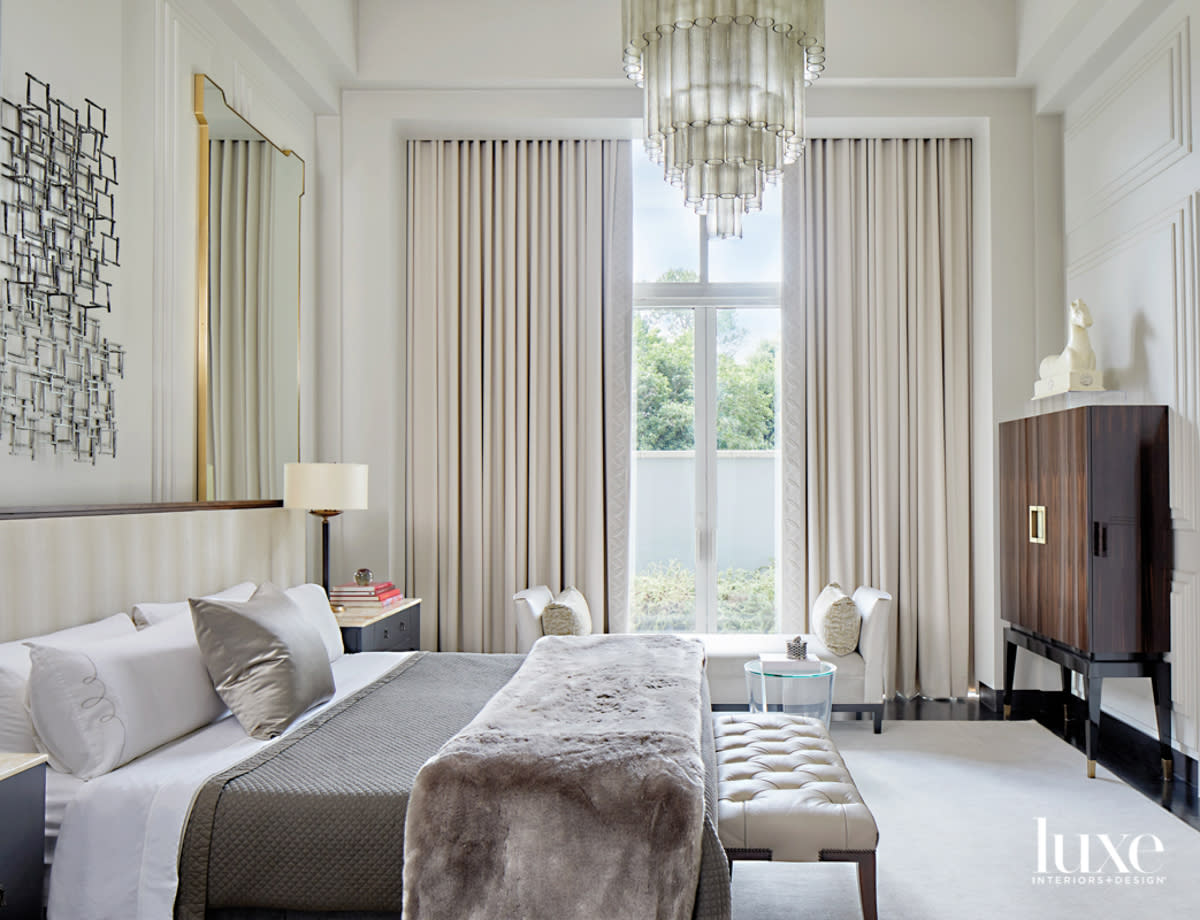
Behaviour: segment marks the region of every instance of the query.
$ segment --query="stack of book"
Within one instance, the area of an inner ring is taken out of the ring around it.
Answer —
[[[335,586],[330,593],[330,603],[336,607],[343,607],[346,611],[359,613],[372,612],[384,613],[400,605],[404,599],[403,591],[390,581],[384,582],[372,582],[366,585],[360,585],[356,583]]]
[[[759,658],[762,669],[765,672],[778,675],[783,674],[808,674],[820,672],[823,666],[821,661],[810,652],[805,659],[791,659],[784,653],[760,653]]]

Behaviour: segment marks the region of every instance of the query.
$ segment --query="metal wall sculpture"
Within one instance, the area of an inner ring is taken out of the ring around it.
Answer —
[[[111,283],[102,277],[105,269],[119,265],[119,241],[115,231],[114,194],[117,183],[115,158],[105,150],[107,111],[87,98],[81,110],[51,96],[49,85],[28,74],[24,104],[0,98],[0,175],[4,186],[0,210],[0,299],[0,440],[9,439],[9,453],[35,457],[39,446],[95,463],[98,456],[116,456],[114,380],[124,374],[124,349],[100,335],[99,315],[112,312]]]

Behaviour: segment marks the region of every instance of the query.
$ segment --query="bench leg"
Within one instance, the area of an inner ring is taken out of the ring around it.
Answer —
[[[821,861],[855,862],[857,865],[861,907],[864,920],[878,920],[876,873],[876,852],[872,850],[865,851],[853,850],[838,850],[826,849],[819,852]]]

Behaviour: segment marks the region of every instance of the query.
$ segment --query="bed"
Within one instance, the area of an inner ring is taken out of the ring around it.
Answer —
[[[49,918],[121,917],[126,918],[207,917],[215,919],[318,916],[363,917],[399,916],[398,910],[379,910],[380,905],[347,898],[355,880],[336,882],[310,871],[313,865],[333,864],[328,843],[311,847],[309,870],[293,865],[263,889],[285,890],[308,889],[296,906],[268,898],[242,901],[235,883],[232,898],[210,896],[229,880],[205,880],[199,907],[186,893],[195,863],[196,809],[207,795],[215,801],[236,801],[246,790],[238,786],[247,761],[280,762],[296,758],[302,742],[292,742],[316,723],[342,726],[348,706],[361,707],[365,688],[390,680],[395,671],[419,676],[423,657],[428,671],[443,671],[441,679],[419,681],[400,695],[410,706],[394,705],[390,715],[373,717],[388,728],[382,737],[411,739],[413,743],[392,754],[414,774],[448,741],[458,739],[495,706],[493,691],[506,686],[522,660],[517,656],[423,655],[419,653],[368,653],[338,657],[331,665],[336,689],[333,696],[273,742],[251,739],[232,715],[226,714],[199,729],[86,782],[51,772],[47,798],[47,858],[50,865]],[[703,788],[704,832],[689,852],[698,864],[693,889],[681,900],[692,908],[680,917],[728,918],[728,870],[706,810],[715,790],[715,769],[709,770],[710,733],[700,741],[705,753]],[[230,582],[253,570],[279,573],[280,547],[296,540],[294,516],[273,509],[264,524],[270,559],[251,559],[254,541],[242,540],[241,560],[187,589],[160,588],[157,597],[179,589],[185,596],[212,587],[215,578]],[[398,892],[400,879],[395,855],[365,843],[346,847],[335,877],[342,878],[356,865],[372,879],[391,873],[388,883]],[[248,852],[273,853],[284,839],[314,841],[323,835],[304,830],[302,824],[288,827],[287,812],[276,803],[274,817],[257,822],[261,833],[240,844]],[[331,769],[304,768],[310,776],[335,773],[348,761],[373,762],[375,756],[370,745],[350,751]],[[547,879],[561,874],[553,852],[534,861],[548,864],[537,887],[551,887]],[[483,906],[472,912],[411,912],[414,917],[496,915]],[[233,776],[233,783],[211,794],[214,777]],[[199,861],[220,865],[219,844]],[[209,546],[193,520],[180,526]],[[516,734],[496,748],[504,753],[521,744]],[[127,592],[125,604],[141,589],[125,586],[110,593]],[[434,721],[427,716],[435,704],[445,711]],[[488,723],[479,737],[492,738],[496,727]],[[452,675],[456,667],[474,675],[468,680]],[[240,859],[225,852],[224,864],[236,866]],[[38,630],[26,623],[16,626],[26,635]],[[517,704],[517,713],[531,709],[528,699]],[[361,885],[377,895],[386,885]],[[232,530],[228,522],[219,522],[217,529],[226,534]],[[9,631],[2,639],[14,639],[12,624],[0,624]],[[522,899],[532,883],[522,876]],[[161,522],[154,526],[173,530],[175,523]],[[214,841],[225,832],[215,823]],[[698,825],[690,825],[687,838],[695,836]],[[456,845],[448,848],[451,859],[461,847]],[[375,832],[387,842],[387,829]],[[705,717],[694,723],[710,728]],[[427,873],[436,883],[442,874]],[[318,764],[327,752],[314,755]],[[393,845],[398,828],[391,827]],[[308,884],[296,883],[311,874]],[[568,838],[555,845],[571,845]]]
[[[250,738],[231,714],[205,728],[144,756],[108,774],[84,783],[51,771],[50,776],[60,793],[52,798],[48,792],[47,811],[61,815],[52,854],[48,907],[51,917],[169,917],[173,915],[177,877],[177,856],[191,803],[204,781],[274,744]],[[344,656],[333,663],[338,690],[329,702],[312,711],[309,718],[316,718],[384,674],[412,653],[363,653]]]

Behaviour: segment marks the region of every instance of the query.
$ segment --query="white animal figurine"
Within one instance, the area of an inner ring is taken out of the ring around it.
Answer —
[[[1070,330],[1067,345],[1060,354],[1046,357],[1040,362],[1039,379],[1035,384],[1035,399],[1070,391],[1103,391],[1102,374],[1096,367],[1096,355],[1091,345],[1087,328],[1094,324],[1091,314],[1084,300],[1076,299],[1071,302],[1069,310]]]

